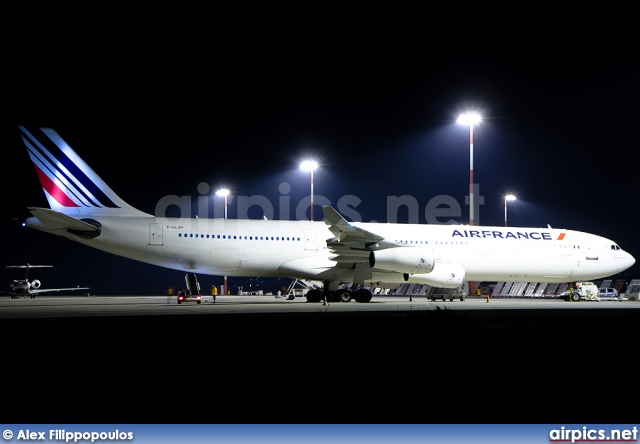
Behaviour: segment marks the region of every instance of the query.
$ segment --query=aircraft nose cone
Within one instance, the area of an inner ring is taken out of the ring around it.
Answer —
[[[623,271],[626,270],[630,268],[634,265],[636,261],[634,257],[630,254],[626,252],[625,251],[625,255],[622,257],[623,261],[623,268],[619,271]]]

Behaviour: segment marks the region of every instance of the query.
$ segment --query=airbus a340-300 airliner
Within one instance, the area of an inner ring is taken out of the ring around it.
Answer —
[[[565,282],[599,279],[624,271],[635,263],[635,259],[611,240],[597,235],[567,229],[449,225],[348,222],[331,206],[323,207],[324,221],[302,221],[239,219],[170,218],[151,215],[133,208],[118,196],[76,153],[53,129],[18,127],[49,204],[49,208],[28,207],[33,216],[26,220],[27,226],[69,239],[120,256],[171,269],[206,275],[258,277],[287,277],[324,282],[323,288],[307,292],[307,301],[319,301],[325,296],[368,303],[372,297],[371,288],[395,288],[405,282],[425,284],[442,288],[458,288],[466,281]],[[341,282],[352,282],[352,291],[338,291]]]

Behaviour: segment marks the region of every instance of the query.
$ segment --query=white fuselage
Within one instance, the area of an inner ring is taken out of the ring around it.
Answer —
[[[159,266],[209,275],[280,277],[353,282],[354,272],[351,268],[337,266],[331,259],[337,255],[326,245],[334,236],[325,222],[265,220],[210,219],[171,219],[155,217],[93,216],[102,226],[100,235],[94,239],[84,239],[61,229],[48,230],[35,218],[28,218],[27,226],[62,236],[117,255]],[[465,269],[465,280],[482,281],[561,282],[595,279],[612,275],[628,268],[634,263],[634,258],[608,239],[579,231],[545,228],[492,227],[453,225],[386,224],[381,223],[354,223],[353,225],[374,233],[386,239],[428,251],[436,261],[459,264]],[[402,273],[384,271],[365,274],[365,282],[404,282]]]

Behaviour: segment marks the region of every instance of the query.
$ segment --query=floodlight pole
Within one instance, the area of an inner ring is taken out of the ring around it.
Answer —
[[[507,201],[511,200],[515,200],[517,198],[513,195],[509,194],[510,195],[505,195],[504,200],[504,226],[507,227]]]
[[[229,193],[231,192],[227,189],[221,189],[216,192],[217,195],[225,197],[224,198],[224,218],[226,221],[227,217],[228,197]],[[223,292],[225,296],[228,292],[228,278],[226,274],[224,277]]]
[[[311,191],[310,198],[310,218],[312,222],[314,219],[314,171],[315,170],[311,169],[310,176],[310,181]]]
[[[474,176],[473,153],[473,126],[481,121],[481,115],[474,113],[464,113],[459,116],[457,122],[462,125],[469,125],[470,134],[470,170],[469,201],[469,225],[473,226],[475,222],[474,213],[475,206],[474,201]]]
[[[474,176],[473,153],[473,123],[470,123],[469,128],[470,126],[470,198],[469,202],[470,206],[470,212],[469,225],[472,226],[474,225]]]
[[[507,196],[505,196],[504,201],[504,226],[507,227]]]
[[[301,169],[310,171],[310,182],[311,186],[310,203],[310,220],[313,221],[314,219],[314,170],[318,167],[318,163],[315,161],[309,160],[301,163]]]

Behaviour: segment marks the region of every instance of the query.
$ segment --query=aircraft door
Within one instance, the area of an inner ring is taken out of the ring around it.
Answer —
[[[163,232],[162,225],[158,223],[150,223],[149,226],[149,245],[154,245],[159,246],[163,245]]]
[[[316,231],[312,229],[305,229],[304,232],[304,249],[307,250],[317,250],[316,235]]]

